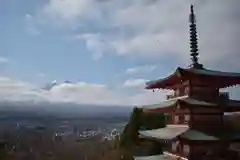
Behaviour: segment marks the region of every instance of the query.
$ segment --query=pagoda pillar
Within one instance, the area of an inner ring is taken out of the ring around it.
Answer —
[[[184,123],[184,114],[180,113],[179,116],[179,123],[182,124]]]

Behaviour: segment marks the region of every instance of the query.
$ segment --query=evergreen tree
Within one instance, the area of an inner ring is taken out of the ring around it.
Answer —
[[[137,144],[138,140],[138,133],[139,129],[146,130],[147,130],[166,127],[165,126],[165,118],[164,114],[160,113],[144,113],[142,109],[140,108],[135,107],[132,112],[130,118],[129,122],[124,129],[122,135],[121,134],[120,146],[125,147],[129,147],[134,145]]]
[[[6,142],[0,142],[0,159],[2,160],[6,159],[7,154],[6,147]]]
[[[138,132],[140,125],[140,117],[142,113],[142,109],[140,109],[136,107],[133,110],[132,114],[131,114],[129,122],[124,129],[122,134],[121,137],[120,145],[123,146],[131,146],[136,143],[136,142],[138,138]]]

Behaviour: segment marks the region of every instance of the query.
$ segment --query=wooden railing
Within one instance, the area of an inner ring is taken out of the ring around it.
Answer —
[[[174,94],[169,94],[171,95],[166,95],[166,99],[168,100],[178,97]]]
[[[190,123],[190,115],[182,115],[184,116],[183,119],[180,119],[180,116],[178,120],[174,119],[171,118],[173,117],[169,117],[166,119],[166,123],[169,124],[189,124]],[[189,116],[189,117],[185,117],[185,116]]]
[[[220,92],[219,95],[220,100],[228,100],[229,98],[229,93],[227,92]]]
[[[179,158],[181,160],[188,160],[188,156],[187,155],[185,156],[186,155],[183,156],[174,151],[170,151],[170,152],[165,151],[164,153],[163,151],[163,154],[169,156],[169,157],[173,157],[175,160],[175,158]]]
[[[166,99],[169,100],[173,99],[174,98],[185,96],[189,95],[183,92],[178,94],[175,93],[167,95],[166,94]]]

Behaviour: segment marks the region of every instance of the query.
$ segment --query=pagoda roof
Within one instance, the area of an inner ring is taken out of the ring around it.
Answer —
[[[186,125],[169,125],[163,128],[151,130],[139,131],[140,136],[143,138],[153,139],[158,140],[173,140],[178,137],[182,139],[193,141],[211,141],[230,140],[240,140],[240,130],[234,130],[218,127],[214,127],[208,128],[208,127],[200,129],[195,129],[191,128]]]
[[[166,127],[158,129],[148,130],[139,131],[139,133],[142,138],[146,138],[160,140],[170,140],[175,138],[181,134],[187,131],[190,128],[186,125],[167,125]]]
[[[146,89],[156,89],[160,88],[165,89],[173,89],[175,84],[177,84],[181,82],[181,81],[190,80],[194,78],[199,78],[211,80],[211,81],[215,83],[210,83],[216,85],[216,87],[222,88],[234,85],[240,84],[240,73],[225,72],[210,70],[202,68],[203,69],[191,68],[186,68],[188,69],[180,68],[180,67],[176,69],[175,72],[168,76],[168,77],[161,79],[150,81],[146,83]]]
[[[143,109],[143,111],[148,111],[155,112],[153,111],[166,113],[168,112],[172,109],[171,108],[176,106],[179,104],[184,105],[188,105],[194,107],[194,106],[211,107],[213,108],[219,107],[220,108],[218,109],[222,109],[226,112],[229,112],[240,111],[240,101],[234,100],[228,100],[224,102],[224,105],[225,108],[221,108],[218,106],[222,106],[223,104],[223,103],[219,102],[210,102],[197,99],[187,96],[181,96],[183,97],[179,97],[168,100],[158,104],[148,105],[142,107]]]

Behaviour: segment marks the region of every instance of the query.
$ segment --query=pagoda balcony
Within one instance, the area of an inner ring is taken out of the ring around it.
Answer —
[[[219,92],[219,94],[217,96],[220,101],[224,101],[229,100],[229,92]],[[183,96],[188,95],[186,94],[180,94],[172,93],[174,94],[170,94],[166,95],[166,99],[168,100],[172,100],[171,99]]]
[[[229,100],[229,92],[219,92],[219,99],[220,101],[224,101]]]
[[[189,156],[189,153],[180,153],[176,150],[171,149],[167,151],[165,151],[162,153],[170,158],[170,160],[171,160],[171,158],[174,160],[178,159],[181,160],[188,160]]]
[[[166,124],[171,125],[189,125],[190,121],[188,120],[176,121],[175,119],[175,121],[171,119],[167,119],[166,122]]]
[[[183,96],[185,95],[175,94],[176,93],[172,94],[166,95],[166,100],[168,100],[182,96]]]
[[[166,99],[169,100],[176,97],[174,94],[168,94],[170,95],[166,95]]]
[[[179,122],[181,121],[177,122],[173,122],[172,120],[170,120],[165,123],[168,125],[189,125],[190,122],[189,121],[185,121]]]
[[[166,95],[166,99],[168,100],[179,97],[185,96],[189,94],[190,93],[184,90],[178,90],[174,92],[174,93]]]
[[[170,116],[166,117],[166,123],[169,124],[173,124],[188,125],[190,122],[190,115],[186,114],[181,116],[177,115],[173,116],[175,117]]]

